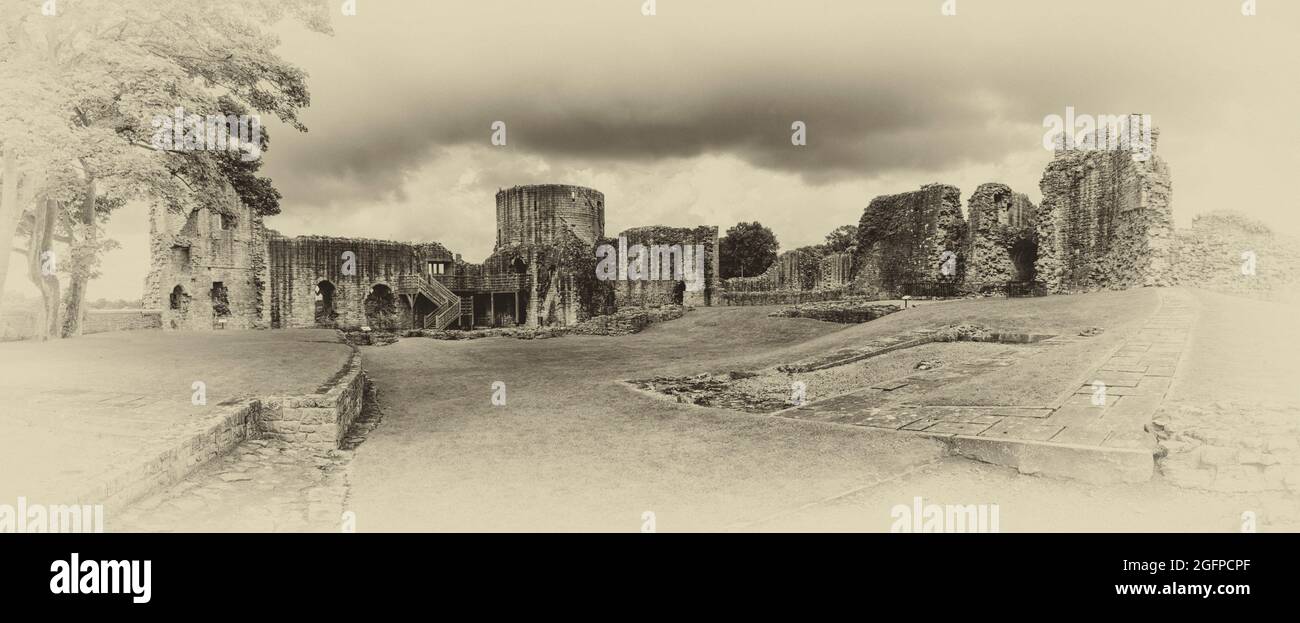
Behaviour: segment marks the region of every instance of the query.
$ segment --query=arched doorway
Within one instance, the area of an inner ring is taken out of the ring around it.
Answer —
[[[1034,240],[1026,238],[1018,241],[1009,249],[1009,255],[1016,272],[1015,281],[1019,283],[1030,283],[1036,278],[1035,264],[1037,260],[1038,246]]]
[[[400,321],[398,312],[397,299],[390,287],[384,284],[376,284],[371,289],[364,302],[365,313],[367,325],[375,329],[392,330],[399,328]]]
[[[171,314],[170,327],[174,329],[180,328],[185,324],[190,304],[190,296],[187,294],[182,286],[178,284],[174,287],[169,296],[169,310]]]
[[[328,279],[318,283],[315,288],[315,311],[314,318],[317,325],[334,327],[338,315],[335,309],[335,300],[336,288]]]
[[[678,281],[674,287],[673,292],[673,300],[674,304],[681,305],[684,301],[684,294],[686,290],[686,285],[684,281]]]

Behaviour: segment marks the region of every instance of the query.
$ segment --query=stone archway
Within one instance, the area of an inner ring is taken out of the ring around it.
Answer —
[[[185,290],[183,286],[178,284],[174,287],[169,295],[169,311],[171,316],[170,327],[176,329],[183,327],[187,320],[191,297]]]
[[[315,286],[315,303],[314,320],[317,325],[324,326],[334,326],[338,317],[335,303],[337,290],[333,283],[327,280],[322,280]]]
[[[1026,283],[1033,282],[1036,277],[1035,265],[1038,258],[1038,246],[1035,240],[1028,238],[1022,238],[1014,243],[1007,251],[1015,271],[1014,281],[1020,283]]]
[[[398,307],[398,300],[392,289],[388,285],[380,283],[373,286],[364,301],[365,314],[367,325],[374,329],[387,330],[393,330],[400,327],[400,317]]]

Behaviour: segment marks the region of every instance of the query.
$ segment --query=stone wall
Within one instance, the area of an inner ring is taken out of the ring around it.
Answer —
[[[262,328],[268,326],[268,293],[265,286],[269,276],[266,259],[266,233],[261,216],[243,204],[230,188],[211,205],[178,212],[163,206],[154,206],[150,213],[151,265],[143,298],[144,307],[163,310],[162,319],[164,329],[211,330],[219,325],[229,328]]]
[[[703,267],[702,283],[691,285],[680,279],[667,279],[620,280],[614,283],[615,306],[620,307],[654,307],[663,305],[682,304],[692,306],[709,306],[714,304],[721,285],[719,277],[719,247],[718,228],[713,226],[686,228],[659,226],[649,226],[630,229],[619,234],[620,240],[625,240],[629,249],[634,245],[643,245],[651,255],[652,261],[656,263],[663,254],[653,254],[650,250],[656,246],[702,246],[704,250],[703,261],[696,264]],[[651,265],[651,275],[663,275],[666,270],[662,266],[657,269]]]
[[[331,450],[341,447],[349,428],[361,414],[368,385],[359,354],[354,352],[348,364],[312,395],[252,399],[222,406],[197,426],[195,431],[172,442],[169,447],[145,462],[121,466],[78,496],[78,502],[103,504],[109,509],[119,508],[181,480],[198,467],[225,454],[246,440],[267,437],[304,445],[319,450]]]
[[[150,310],[128,309],[126,310],[87,310],[83,325],[83,334],[101,333],[132,330],[138,330],[161,329],[163,325],[163,310]]]
[[[854,290],[868,294],[892,293],[905,284],[941,281],[960,281],[965,250],[966,224],[962,214],[959,189],[950,185],[928,184],[917,191],[877,197],[866,208],[859,223],[859,236],[855,260]],[[941,263],[946,251],[957,256],[957,268],[953,275],[943,275]]]
[[[102,504],[110,512],[122,508],[138,499],[182,480],[196,468],[227,453],[238,444],[258,435],[258,422],[263,403],[258,400],[249,400],[232,405],[227,405],[205,420],[198,430],[173,442],[170,447],[143,463],[115,467],[107,477],[98,479],[92,488],[81,493],[76,502]]]
[[[999,288],[1010,282],[1028,282],[1034,279],[1033,268],[1037,255],[1037,209],[1025,194],[1013,192],[1010,187],[999,183],[987,183],[980,186],[968,200],[969,244],[965,259],[965,288],[970,291],[979,292],[995,287]]]
[[[831,322],[850,324],[863,323],[900,311],[901,306],[875,302],[868,299],[854,298],[843,300],[798,304],[785,308],[769,315],[777,317],[807,318]]]
[[[836,289],[845,287],[852,281],[853,259],[852,253],[833,253],[822,258],[819,264],[819,289]]]
[[[1218,211],[1199,215],[1193,219],[1191,226],[1177,232],[1174,265],[1178,283],[1185,285],[1266,300],[1300,301],[1300,240],[1275,232],[1265,224],[1231,211]],[[1254,253],[1254,274],[1249,274],[1245,253]]]
[[[783,290],[811,290],[817,288],[821,281],[821,264],[824,254],[821,248],[814,246],[809,246],[785,252],[779,255],[763,274],[752,277],[735,277],[725,280],[724,286],[728,292],[765,292]]]
[[[842,298],[846,295],[846,289],[788,290],[725,292],[721,298],[721,304],[727,306],[787,305],[805,303],[836,300]]]
[[[567,229],[589,244],[604,237],[605,215],[604,194],[596,190],[579,186],[549,184],[518,186],[499,191],[496,196],[497,234],[496,247],[517,244],[546,244],[554,241],[558,232]]]
[[[270,324],[277,328],[296,328],[330,326],[348,329],[381,324],[375,318],[367,316],[365,300],[376,286],[385,286],[392,292],[398,316],[409,313],[407,303],[397,293],[397,278],[402,275],[421,274],[427,260],[451,261],[453,255],[439,244],[413,244],[376,240],[314,236],[291,238],[275,236],[269,240],[269,254],[272,267],[270,281]],[[317,322],[317,288],[324,281],[333,287],[333,320]],[[355,256],[354,274],[345,274],[343,254],[350,251]]]
[[[594,317],[571,327],[569,332],[576,335],[599,335],[606,336],[636,334],[654,323],[677,319],[684,315],[686,308],[678,305],[668,305],[664,307],[623,309],[611,314]]]
[[[347,366],[317,393],[303,396],[274,397],[263,400],[257,429],[266,437],[326,450],[339,448],[352,424],[361,413],[364,402],[367,378],[362,368],[360,354],[354,353]]]
[[[1170,169],[1156,153],[1159,131],[1152,129],[1151,150],[1112,149],[1100,150],[1058,149],[1039,183],[1043,196],[1037,227],[1039,246],[1036,272],[1052,292],[1064,293],[1109,288],[1167,285],[1170,281],[1173,240]]]

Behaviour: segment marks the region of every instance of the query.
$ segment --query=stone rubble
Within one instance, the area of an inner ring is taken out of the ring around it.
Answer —
[[[860,297],[840,300],[800,304],[784,308],[768,315],[773,317],[806,318],[831,322],[850,324],[864,323],[902,310],[901,306],[890,304],[884,304]]]

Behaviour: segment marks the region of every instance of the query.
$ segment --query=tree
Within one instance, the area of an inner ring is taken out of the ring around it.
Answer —
[[[722,278],[753,276],[761,275],[776,259],[779,246],[775,234],[768,228],[756,221],[748,223],[742,222],[728,229],[724,237],[719,241],[720,257],[720,270]]]
[[[293,128],[306,131],[296,112],[310,103],[304,72],[275,55],[278,40],[265,28],[286,16],[295,16],[316,32],[327,32],[328,0],[228,0],[218,3],[183,0],[122,0],[110,4],[91,0],[60,0],[56,17],[43,16],[26,0],[0,0],[0,113],[0,256],[0,294],[16,230],[28,235],[29,276],[47,299],[42,329],[59,328],[58,277],[31,263],[55,252],[55,242],[68,245],[67,262],[59,262],[59,270],[71,274],[62,334],[78,333],[86,284],[95,277],[100,253],[112,245],[98,234],[111,211],[131,199],[146,199],[178,212],[217,204],[228,187],[260,213],[277,212],[279,196],[269,180],[255,176],[261,162],[241,158],[242,153],[155,145],[156,121],[178,109],[201,118],[237,116],[248,110],[275,115]]]
[[[858,238],[858,227],[855,225],[843,225],[831,231],[825,238],[824,246],[826,253],[844,253],[857,244]]]

